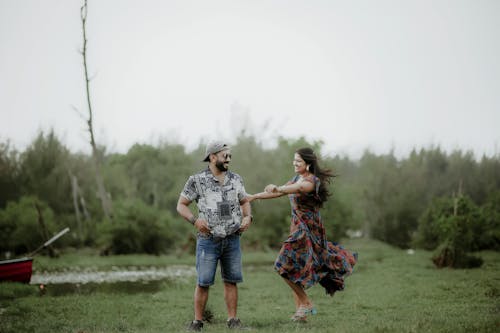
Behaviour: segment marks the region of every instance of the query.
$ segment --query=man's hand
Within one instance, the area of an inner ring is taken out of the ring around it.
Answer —
[[[206,220],[199,218],[195,221],[194,225],[200,233],[208,234],[210,233],[210,229],[208,228],[208,224]]]
[[[247,216],[243,217],[241,225],[239,231],[241,232],[245,232],[249,227],[252,222],[252,220],[251,216]]]

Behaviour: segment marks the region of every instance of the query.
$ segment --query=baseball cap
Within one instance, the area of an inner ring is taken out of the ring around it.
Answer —
[[[208,143],[206,147],[205,156],[203,160],[205,162],[209,161],[209,156],[210,154],[214,154],[224,150],[230,149],[229,145],[221,141],[212,141]]]

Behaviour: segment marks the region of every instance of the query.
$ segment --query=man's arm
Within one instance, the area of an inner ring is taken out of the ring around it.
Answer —
[[[240,206],[242,211],[243,217],[240,229],[241,233],[247,230],[252,222],[251,207],[248,197],[244,197],[240,202]]]
[[[193,213],[190,210],[188,206],[191,204],[191,201],[184,197],[185,196],[180,195],[179,198],[176,209],[179,214],[185,219],[190,222],[193,223],[192,219],[195,217]]]

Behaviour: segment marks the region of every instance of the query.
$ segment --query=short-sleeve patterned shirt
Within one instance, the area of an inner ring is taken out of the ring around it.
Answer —
[[[208,223],[209,228],[214,236],[223,238],[238,231],[241,225],[242,215],[240,203],[247,195],[241,176],[230,171],[226,172],[224,183],[221,185],[219,181],[208,168],[196,174],[190,176],[183,189],[181,195],[191,201],[196,201],[199,212],[199,217],[205,219]]]

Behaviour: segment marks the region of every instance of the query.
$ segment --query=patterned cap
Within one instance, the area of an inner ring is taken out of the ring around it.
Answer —
[[[205,157],[202,161],[207,162],[209,161],[209,156],[210,154],[214,154],[224,150],[230,149],[229,145],[220,141],[212,141],[207,144],[207,145],[205,153]]]

